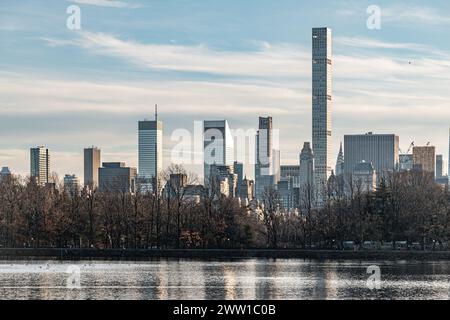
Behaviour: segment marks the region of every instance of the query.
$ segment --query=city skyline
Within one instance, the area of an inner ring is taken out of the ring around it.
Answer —
[[[29,147],[45,144],[52,152],[52,169],[62,177],[67,173],[83,178],[83,148],[93,144],[102,148],[103,161],[123,161],[133,167],[137,167],[136,121],[151,115],[154,103],[159,103],[161,117],[167,125],[164,140],[164,163],[168,165],[171,147],[170,133],[179,128],[189,129],[193,120],[226,118],[232,128],[253,128],[258,115],[271,115],[274,119],[274,128],[280,128],[282,164],[296,164],[303,142],[311,140],[311,98],[310,33],[312,27],[328,26],[333,29],[335,40],[335,90],[332,164],[334,164],[344,134],[394,133],[400,136],[401,149],[405,149],[411,140],[422,146],[430,140],[447,162],[448,96],[446,91],[449,85],[448,44],[438,40],[450,22],[440,15],[438,8],[449,7],[445,2],[435,1],[434,9],[424,10],[417,16],[419,2],[399,2],[395,7],[382,0],[379,4],[383,12],[382,30],[367,30],[367,3],[355,2],[350,12],[348,4],[341,6],[331,1],[329,10],[335,12],[334,16],[322,15],[311,5],[284,1],[285,8],[297,9],[293,15],[274,7],[276,18],[285,22],[272,24],[273,31],[253,20],[247,9],[240,13],[232,10],[238,3],[211,3],[198,12],[207,21],[217,17],[213,9],[225,9],[218,24],[206,33],[199,28],[199,22],[193,23],[189,35],[176,23],[154,25],[147,20],[153,10],[161,18],[166,18],[157,4],[150,7],[135,1],[141,7],[114,8],[78,3],[83,13],[82,30],[74,32],[65,28],[66,7],[78,1],[69,1],[47,6],[37,0],[29,4],[37,14],[22,24],[23,7],[7,0],[3,12],[8,13],[0,26],[0,31],[6,44],[0,67],[3,94],[0,99],[1,119],[0,166],[9,166],[14,173],[28,174]],[[243,31],[233,35],[225,29],[232,24],[225,22],[227,17],[234,17]],[[191,8],[179,4],[172,7],[175,16],[185,13]],[[136,18],[128,24],[114,24],[114,18],[125,16]],[[421,28],[413,35],[403,31],[408,30],[412,21]],[[306,6],[311,17],[305,23],[301,12]],[[265,11],[270,4],[262,1],[258,5]],[[189,169],[201,174],[202,165]],[[32,45],[33,52],[22,49]],[[257,28],[252,23],[244,24],[246,19],[262,28]],[[216,63],[217,56],[224,64]],[[395,12],[403,13],[396,18]]]

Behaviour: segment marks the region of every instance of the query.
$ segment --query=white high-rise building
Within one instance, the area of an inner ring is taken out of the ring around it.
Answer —
[[[143,120],[145,121],[139,121],[138,140],[138,179],[141,189],[148,191],[152,191],[156,185],[158,176],[163,169],[163,156],[162,152],[163,144],[163,123],[157,119],[157,111],[155,111],[155,121]],[[159,188],[159,181],[158,186]]]
[[[312,31],[312,144],[314,155],[314,184],[321,191],[325,190],[326,185],[332,171],[332,32],[330,28],[314,28]]]
[[[234,166],[234,141],[227,120],[215,120],[213,121],[204,121],[203,133],[204,151],[204,179],[205,185],[208,185],[210,177],[211,169],[211,165],[224,166]]]
[[[30,174],[31,178],[35,180],[37,184],[42,185],[49,183],[50,177],[50,159],[49,150],[42,146],[38,146],[40,147],[30,148]]]

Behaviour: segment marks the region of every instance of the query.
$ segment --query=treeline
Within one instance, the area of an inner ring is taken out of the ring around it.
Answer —
[[[192,184],[196,179],[179,166],[171,166],[160,178],[166,182],[165,192],[159,195],[148,193],[114,193],[83,190],[71,196],[61,185],[51,188],[39,186],[33,182],[16,177],[0,179],[0,245],[4,247],[144,248],[329,248],[341,249],[345,241],[353,241],[357,244],[362,244],[366,241],[419,243],[423,249],[430,244],[440,248],[450,240],[450,192],[436,185],[431,175],[419,172],[393,173],[384,177],[375,192],[366,192],[362,185],[347,179],[330,183],[327,188],[326,203],[317,210],[317,199],[311,190],[302,190],[300,196],[300,208],[298,212],[287,212],[280,206],[281,202],[276,190],[268,190],[260,204],[244,205],[236,199],[223,197],[213,182],[196,197],[187,194],[186,189],[170,183],[170,174],[185,173]]]

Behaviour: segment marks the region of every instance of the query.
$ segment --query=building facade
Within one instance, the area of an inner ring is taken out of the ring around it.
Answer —
[[[9,168],[10,167],[2,167],[2,169],[0,171],[0,179],[3,178],[7,178],[11,176],[11,172]]]
[[[76,196],[74,195],[78,194],[80,187],[80,182],[78,177],[74,174],[66,174],[64,177],[63,181],[64,183],[64,189],[72,196]]]
[[[356,165],[352,175],[353,183],[353,190],[359,190],[364,193],[369,192],[375,191],[377,184],[377,179],[376,172],[372,163],[363,161]]]
[[[204,121],[203,132],[204,152],[204,183],[206,187],[210,181],[211,165],[228,166],[233,166],[234,162],[234,141],[227,120],[218,120],[216,121]]]
[[[234,162],[234,172],[237,176],[237,188],[236,192],[238,196],[240,194],[240,190],[244,177],[244,167],[243,163],[239,162]]]
[[[139,121],[138,126],[138,164],[139,182],[140,188],[144,191],[153,191],[156,187],[157,179],[163,168],[163,122],[156,119],[153,121]],[[158,186],[159,188],[159,181]]]
[[[309,142],[305,142],[302,150],[300,154],[299,177],[299,186],[300,190],[304,190],[308,188],[312,189],[314,184],[314,156]]]
[[[272,117],[259,117],[259,121],[258,130],[256,136],[256,151],[255,174],[255,195],[258,200],[262,199],[264,193],[267,189],[276,187],[277,177],[276,167],[279,166],[279,158],[278,160],[279,153],[273,149],[273,122]]]
[[[436,160],[435,151],[435,146],[414,146],[413,149],[413,160],[414,170],[432,173],[434,177],[435,173],[435,158]]]
[[[254,182],[253,180],[249,180],[245,177],[242,181],[239,189],[239,193],[238,195],[241,200],[241,203],[243,203],[247,206],[254,198]]]
[[[399,167],[400,171],[409,171],[413,169],[413,155],[411,154],[400,154],[399,157]]]
[[[374,134],[370,132],[363,135],[344,135],[344,156],[345,160],[344,165],[344,174],[353,174],[356,166],[360,163],[364,161],[372,164],[378,175],[383,174],[383,172],[392,172],[399,169],[399,137],[393,134]]]
[[[210,171],[210,182],[209,188],[215,188],[214,192],[220,191],[220,195],[221,194],[227,197],[236,197],[237,195],[238,175],[234,173],[234,166],[220,165],[216,165],[214,164],[210,166],[211,173]]]
[[[439,179],[443,177],[444,175],[444,164],[443,155],[436,155],[436,179]]]
[[[299,188],[300,186],[300,166],[298,165],[282,165],[280,168],[280,179],[291,179],[292,177],[292,183],[293,187]]]
[[[104,162],[99,170],[99,187],[100,191],[105,192],[113,192],[134,193],[136,190],[136,182],[137,172],[136,168],[126,167],[125,163],[119,162]]]
[[[92,146],[84,149],[84,186],[89,187],[87,188],[93,189],[97,188],[99,184],[99,170],[101,162],[101,150],[96,147]]]
[[[45,185],[50,182],[50,157],[49,150],[42,146],[37,147],[30,149],[30,176],[37,184],[41,185]]]
[[[314,154],[314,183],[316,187],[324,190],[332,170],[331,160],[332,156],[332,60],[332,32],[330,28],[314,28],[312,31],[312,147]]]

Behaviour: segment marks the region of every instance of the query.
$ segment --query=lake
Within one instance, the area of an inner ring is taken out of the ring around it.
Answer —
[[[405,261],[320,261],[272,259],[260,259],[209,261],[166,259],[158,259],[144,262],[78,261],[79,262],[37,261],[0,261],[0,299],[193,299],[197,300],[210,299],[268,299],[283,300],[318,299],[449,299],[450,261],[425,262]],[[379,267],[381,277],[371,276],[380,289],[369,289],[367,281],[371,274],[366,273],[369,266]]]

